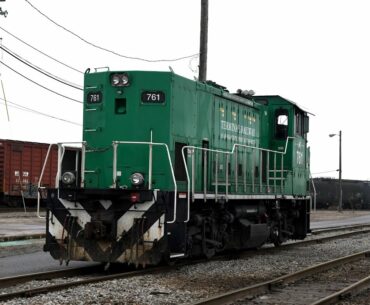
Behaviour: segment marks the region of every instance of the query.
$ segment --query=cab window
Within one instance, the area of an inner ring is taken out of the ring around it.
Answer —
[[[297,111],[295,115],[295,134],[300,136],[303,137],[309,132],[309,117],[303,112],[299,112]]]
[[[295,118],[295,133],[300,136],[303,136],[303,125],[302,114],[300,113],[296,113]]]
[[[278,139],[286,139],[288,135],[288,118],[289,120],[288,114],[288,110],[284,109],[277,109],[275,115],[275,137]]]

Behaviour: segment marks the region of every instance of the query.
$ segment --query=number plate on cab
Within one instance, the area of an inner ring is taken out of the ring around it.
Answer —
[[[155,103],[153,104],[164,103],[165,101],[165,96],[164,92],[160,91],[143,91],[141,95],[141,101],[144,103]]]
[[[95,92],[89,92],[87,95],[87,103],[89,104],[93,104],[102,102],[102,97],[103,99],[102,93],[99,91]]]

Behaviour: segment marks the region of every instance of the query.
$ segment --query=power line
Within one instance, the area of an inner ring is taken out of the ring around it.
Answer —
[[[71,87],[79,90],[83,90],[82,87],[79,86],[75,84],[71,83],[56,76],[51,73],[46,71],[39,67],[33,64],[28,61],[4,46],[5,45],[1,45],[0,48],[1,49],[3,50],[14,58],[26,65],[39,72],[59,82]]]
[[[196,56],[198,53],[177,58],[173,59],[160,59],[152,60],[138,57],[134,57],[121,54],[112,50],[105,48],[88,41],[84,38],[80,36],[72,31],[66,28],[55,21],[42,12],[37,8],[29,1],[25,0],[31,7],[44,17],[55,25],[66,31],[79,39],[87,44],[96,48],[115,55],[123,58],[142,61],[147,62],[153,63],[158,62],[173,62],[178,61]]]
[[[20,42],[31,48],[41,54],[58,63],[62,65],[79,73],[84,74],[84,72],[73,67],[49,55],[33,46],[6,30],[2,27],[0,25],[0,29]]]
[[[329,173],[336,172],[339,170],[330,170],[332,171],[327,171],[315,173],[312,173],[312,175],[324,174]]]
[[[17,71],[12,68],[4,63],[3,61],[0,61],[1,65],[2,64],[9,69],[17,74],[31,82],[44,89],[55,94],[70,100],[75,102],[83,104],[82,103],[82,102],[73,98],[69,97],[57,92],[42,85],[34,81]]]
[[[83,126],[82,125],[76,122],[75,122],[61,118],[44,113],[37,110],[20,105],[9,101],[7,101],[10,107],[24,111],[33,113],[50,118],[58,120],[75,125],[79,126]],[[0,98],[0,100],[5,101],[3,98]],[[2,104],[4,104],[3,102]]]

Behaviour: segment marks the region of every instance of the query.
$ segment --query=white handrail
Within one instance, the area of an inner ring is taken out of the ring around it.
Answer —
[[[149,175],[148,186],[149,189],[152,189],[152,151],[153,145],[151,144],[149,144],[149,154],[148,175]],[[150,143],[154,142],[153,141],[153,132],[151,129],[150,134]]]
[[[313,208],[314,212],[316,212],[316,202],[317,194],[315,184],[311,173],[310,171],[309,175],[313,188],[314,195],[314,199]],[[312,206],[310,207],[311,209],[312,211]]]
[[[185,149],[191,149],[193,154],[195,150],[199,150],[207,152],[211,152],[216,153],[216,157],[218,153],[229,155],[232,155],[237,148],[237,147],[241,147],[254,149],[258,151],[264,151],[278,154],[285,155],[287,152],[288,144],[288,140],[296,138],[294,137],[287,137],[284,151],[276,151],[268,149],[253,146],[240,144],[234,144],[232,150],[230,151],[223,151],[218,149],[214,149],[192,146],[193,145],[183,146],[182,151],[182,156],[186,174],[187,180],[188,190],[187,203],[188,207],[187,212],[187,219],[183,222],[187,223],[190,219],[190,192],[191,194],[190,185],[190,178],[186,160],[185,155]],[[217,167],[216,170],[217,172]]]
[[[69,142],[57,143],[53,143],[49,145],[48,149],[42,169],[39,179],[38,184],[37,208],[37,217],[42,219],[47,218],[40,215],[40,189],[42,189],[41,184],[44,173],[49,157],[52,146],[58,146],[58,158],[57,169],[58,167],[57,173],[55,179],[55,188],[59,188],[59,182],[62,168],[61,168],[65,150],[65,147],[62,145],[71,144],[82,144],[81,170],[81,187],[84,187],[84,182],[85,162],[86,142],[84,141],[82,142]]]
[[[61,181],[62,162],[62,161],[64,157],[65,152],[65,148],[62,143],[58,143],[58,157],[57,172],[55,182],[55,188],[58,188],[59,184],[60,179]]]
[[[52,146],[56,145],[58,145],[54,143],[49,145],[47,153],[45,159],[40,175],[38,183],[38,187],[37,192],[38,193],[37,200],[37,217],[43,219],[47,218],[42,216],[40,214],[40,193],[41,183],[44,173],[45,169],[49,156]]]
[[[85,141],[81,141],[83,142],[63,142],[57,143],[58,147],[61,147],[62,154],[60,160],[58,154],[58,172],[56,178],[58,182],[59,183],[61,173],[61,169],[62,163],[64,156],[65,149],[64,145],[77,145],[75,144],[81,145],[81,178],[80,187],[82,188],[84,187],[85,177],[85,162],[86,148],[87,142]],[[58,188],[59,184],[56,184],[56,188]]]
[[[167,221],[167,223],[173,223],[176,221],[177,207],[177,184],[174,172],[173,166],[169,149],[167,144],[163,143],[149,142],[127,141],[114,141],[112,142],[113,148],[113,173],[117,173],[117,146],[121,144],[143,145],[156,146],[161,146],[165,147],[171,171],[171,173],[174,185],[174,213],[173,218],[171,221]],[[113,177],[113,186],[117,188],[116,178],[117,177]]]

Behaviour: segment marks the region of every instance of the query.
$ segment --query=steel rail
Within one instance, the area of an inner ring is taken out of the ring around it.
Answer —
[[[19,275],[0,278],[0,288],[5,288],[10,286],[19,284],[27,282],[34,280],[45,280],[58,278],[66,276],[84,275],[90,273],[102,271],[104,267],[101,265],[95,265],[93,266],[88,266],[72,268],[60,270],[56,270]]]
[[[287,248],[296,246],[316,244],[326,242],[333,240],[344,238],[348,238],[356,235],[370,233],[370,229],[366,229],[362,230],[359,230],[343,233],[330,236],[325,236],[317,238],[304,240],[297,241],[279,246],[278,248]],[[271,248],[274,249],[276,248]]]
[[[370,287],[370,276],[368,276],[345,288],[322,299],[310,304],[311,305],[325,305],[334,304],[340,301],[366,289]]]
[[[90,278],[86,279],[72,281],[64,283],[34,288],[17,291],[3,294],[0,294],[0,301],[4,301],[9,300],[15,298],[30,297],[36,295],[50,292],[63,290],[72,287],[76,287],[81,285],[85,285],[109,280],[118,279],[128,278],[143,275],[153,274],[163,272],[165,272],[176,269],[180,266],[176,265],[175,266],[155,267],[150,269],[146,269],[126,272],[107,275],[98,276],[94,276]]]
[[[191,305],[218,305],[227,304],[234,301],[248,297],[254,297],[261,294],[270,292],[274,287],[279,286],[283,284],[288,284],[304,278],[315,274],[318,272],[322,272],[342,265],[346,263],[357,261],[370,255],[370,250],[365,251],[354,254],[336,259],[323,263],[312,266],[291,274],[285,275],[274,279],[250,286],[245,287],[211,297],[197,302],[191,303]]]

